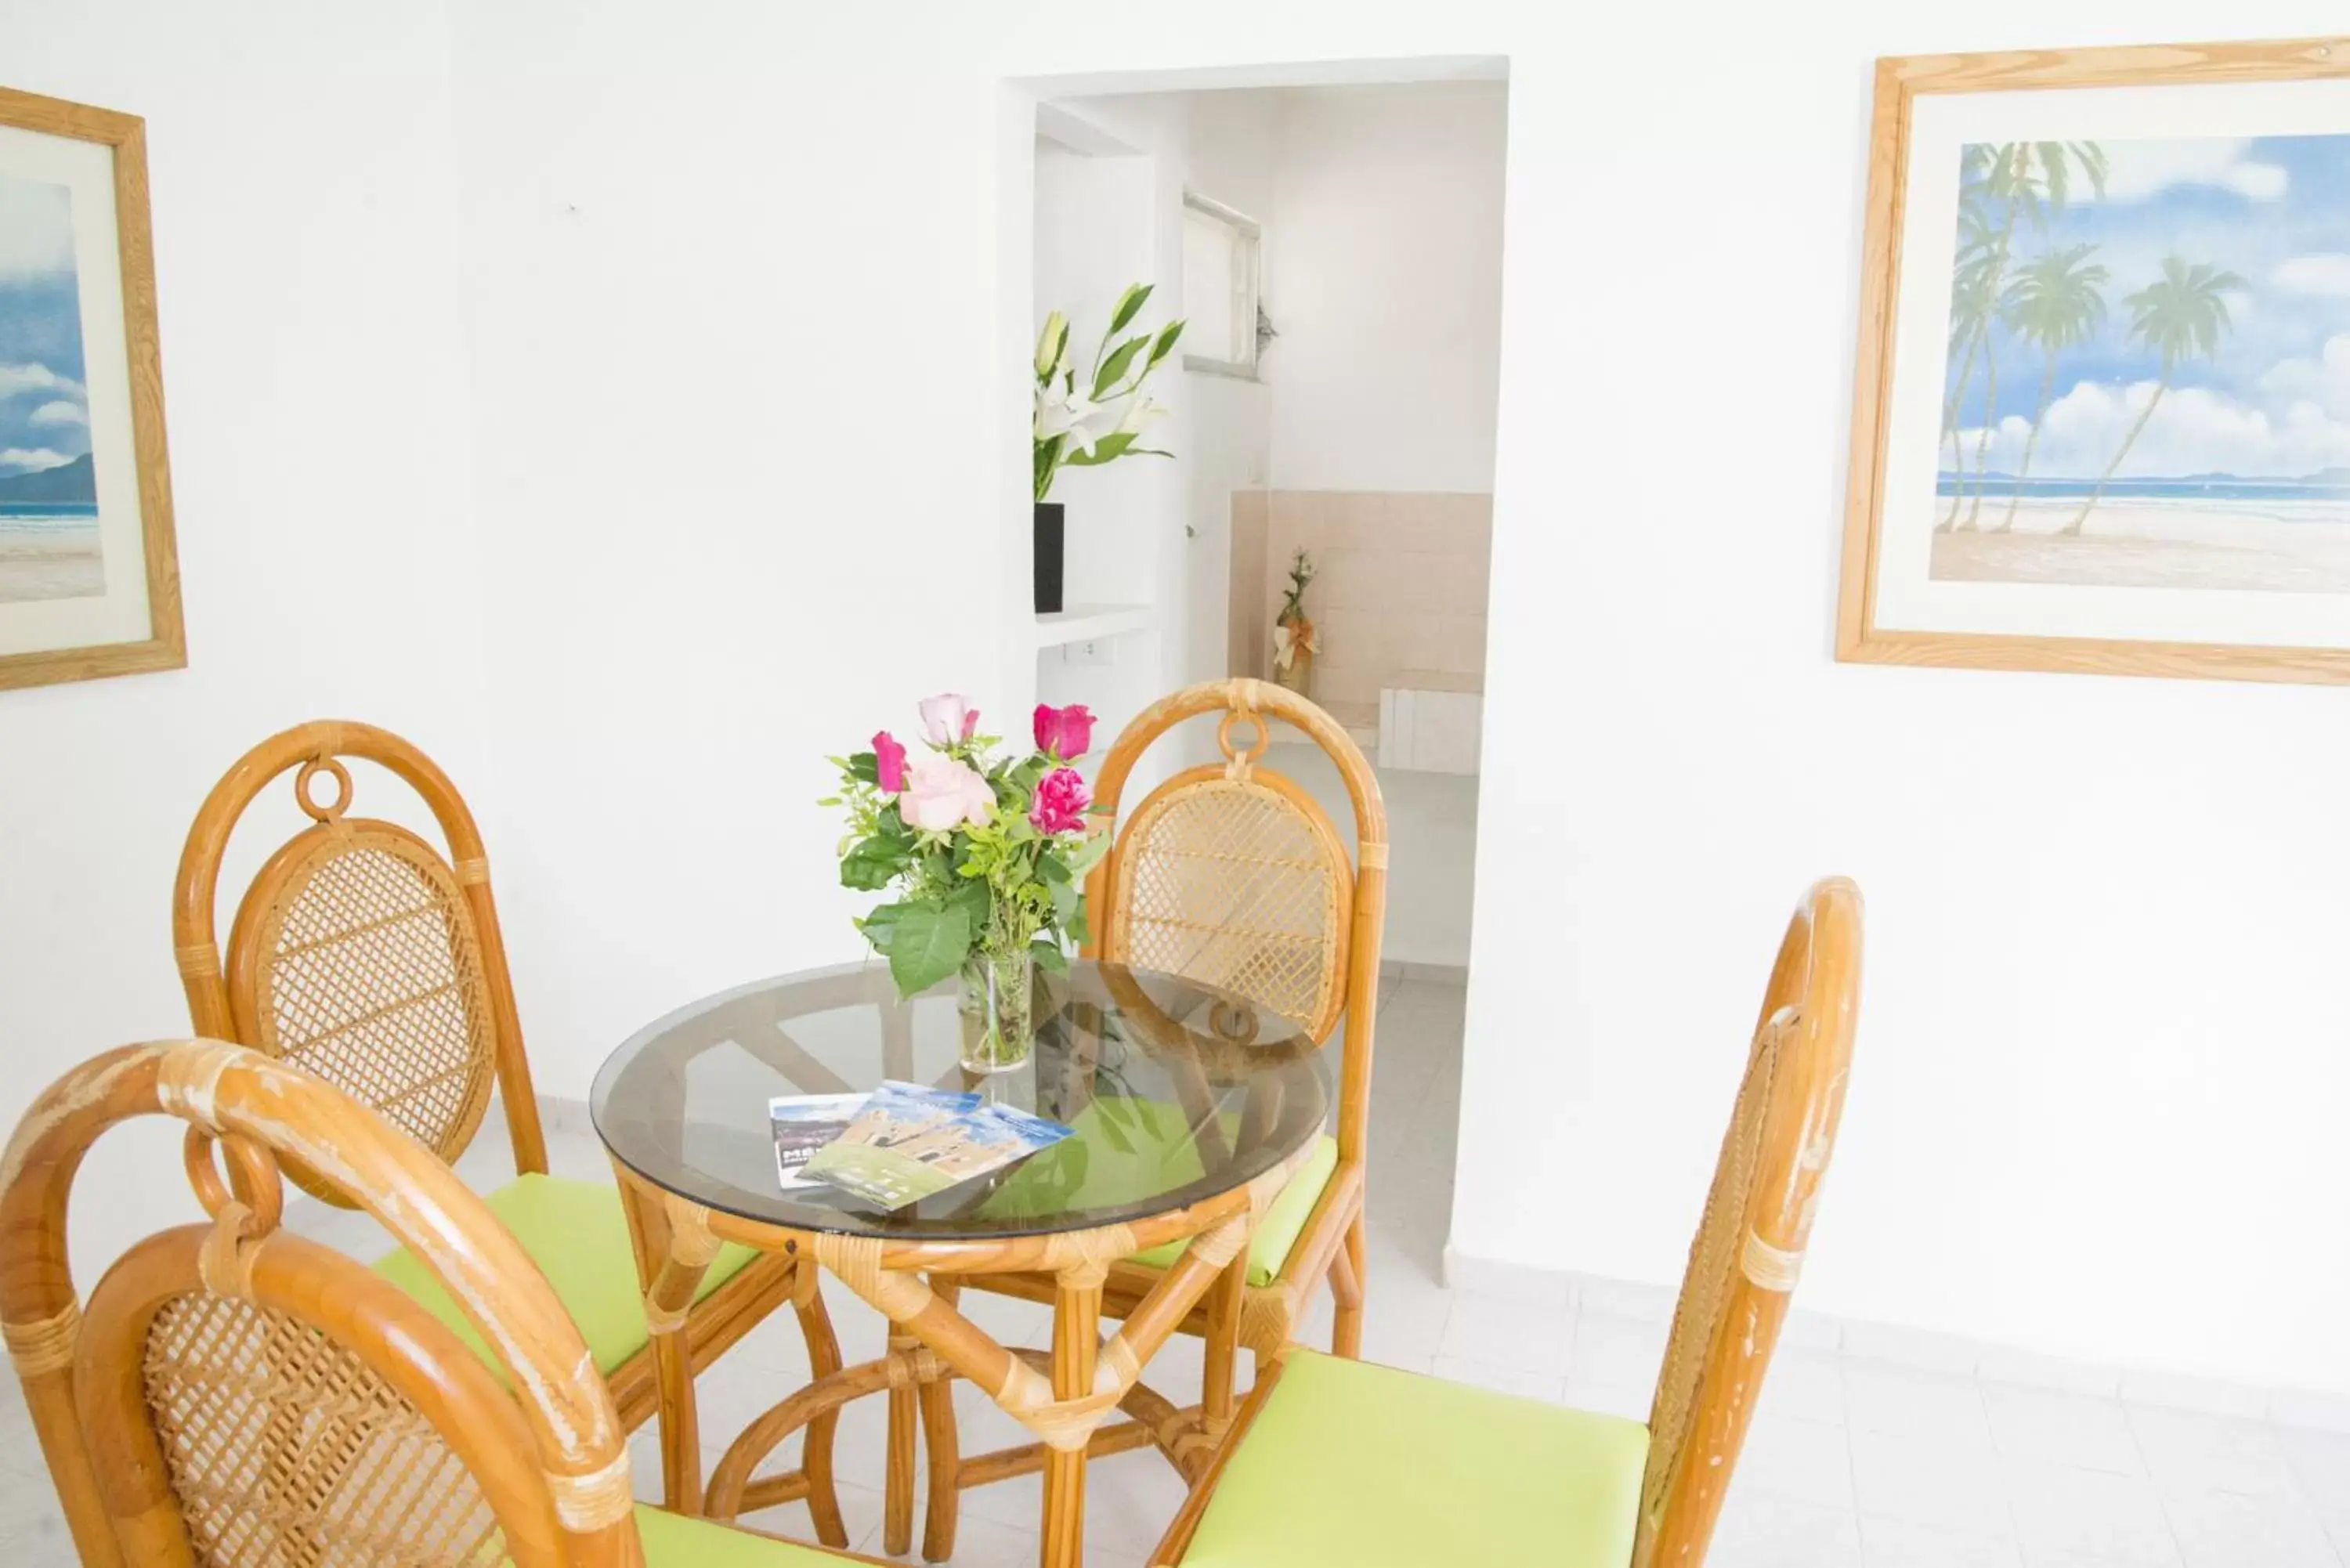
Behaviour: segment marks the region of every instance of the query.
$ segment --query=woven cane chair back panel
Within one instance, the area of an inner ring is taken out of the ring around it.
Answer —
[[[1177,775],[1146,798],[1121,833],[1113,857],[1104,951],[1112,961],[1183,976],[1234,993],[1304,1026],[1316,1041],[1326,1036],[1343,1008],[1354,876],[1344,846],[1319,808],[1285,779],[1259,771],[1241,779],[1212,764]]]
[[[1643,1488],[1643,1519],[1653,1519],[1663,1504],[1700,1396],[1704,1372],[1717,1334],[1722,1332],[1748,1221],[1748,1207],[1782,1043],[1788,1033],[1793,1010],[1783,1010],[1758,1031],[1690,1257],[1650,1415],[1650,1443]]]
[[[453,1160],[469,1143],[486,1109],[495,1069],[494,1028],[476,925],[452,870],[425,841],[390,823],[356,819],[315,826],[286,845],[256,878],[239,914],[232,949],[232,1004],[243,1036],[252,1045],[313,1074],[358,1099],[445,1159]]]
[[[495,1517],[471,1474],[427,1419],[358,1355],[294,1315],[197,1291],[171,1299],[156,1313],[146,1337],[140,1366],[148,1407],[197,1563],[213,1568],[482,1568],[510,1562]]]

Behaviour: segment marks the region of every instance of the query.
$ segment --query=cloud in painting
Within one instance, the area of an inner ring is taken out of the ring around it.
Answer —
[[[88,426],[88,419],[87,410],[79,402],[59,400],[40,404],[32,410],[26,419],[26,425],[38,430],[64,426]]]
[[[73,455],[45,449],[0,448],[0,470],[10,473],[30,472],[57,467],[74,461]]]
[[[2218,473],[2243,476],[2300,477],[2331,467],[2350,467],[2350,339],[2337,338],[2328,351],[2340,350],[2331,369],[2301,361],[2301,389],[2314,393],[2262,408],[2206,387],[2173,388],[2164,395],[2142,433],[2130,446],[2116,477],[2153,479]],[[2084,380],[2051,404],[2032,459],[2033,472],[2094,477],[2103,472],[2155,392],[2152,380],[2122,387]],[[1988,449],[1989,471],[2015,472],[2031,428],[2028,420],[2012,414],[2000,422]],[[1960,439],[1970,462],[1981,431],[1964,431]]]
[[[59,375],[44,365],[36,363],[13,364],[0,363],[0,399],[6,399],[29,391],[42,391],[78,395],[84,389],[78,381]]]
[[[75,268],[70,194],[66,186],[25,179],[0,177],[0,280],[35,278],[69,273]]]
[[[2102,143],[2108,161],[2104,199],[2116,203],[2146,201],[2178,186],[2201,186],[2228,191],[2255,202],[2282,200],[2292,185],[2285,168],[2249,158],[2250,139],[2206,138],[2173,140],[2117,140]],[[2095,200],[2084,182],[2074,199],[2084,202]]]
[[[2350,254],[2330,253],[2293,256],[2279,265],[2272,273],[2272,280],[2280,287],[2298,295],[2350,297]]]

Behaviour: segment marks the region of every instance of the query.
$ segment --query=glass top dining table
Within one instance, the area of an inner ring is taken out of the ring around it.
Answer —
[[[1326,1127],[1332,1084],[1323,1051],[1296,1023],[1195,981],[1120,965],[1073,960],[1066,974],[1038,971],[1035,1051],[1026,1065],[981,1076],[960,1067],[961,1018],[955,981],[901,1001],[885,964],[868,962],[758,981],[690,1004],[639,1031],[608,1058],[592,1086],[592,1122],[613,1157],[650,1185],[739,1219],[801,1231],[909,1241],[983,1240],[1094,1229],[1165,1213],[1229,1191],[1286,1162]],[[887,1080],[969,1091],[1069,1126],[1072,1136],[1019,1161],[891,1211],[828,1187],[781,1185],[768,1114],[770,1097],[867,1093]]]

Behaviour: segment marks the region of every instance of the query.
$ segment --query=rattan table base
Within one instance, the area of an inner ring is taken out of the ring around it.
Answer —
[[[1206,1301],[1210,1360],[1228,1365],[1239,1344],[1239,1309],[1249,1241],[1263,1212],[1309,1151],[1303,1149],[1244,1184],[1180,1210],[1101,1229],[989,1239],[901,1241],[797,1230],[712,1210],[659,1189],[623,1166],[619,1178],[666,1218],[667,1259],[647,1292],[662,1397],[660,1432],[673,1502],[721,1520],[805,1497],[818,1510],[830,1504],[830,1421],[849,1400],[882,1393],[890,1402],[883,1550],[895,1556],[911,1548],[917,1429],[930,1461],[923,1557],[935,1563],[951,1555],[958,1491],[1038,1470],[1044,1474],[1043,1568],[1073,1568],[1082,1561],[1086,1459],[1153,1444],[1188,1479],[1195,1479],[1232,1417],[1231,1378],[1208,1377],[1201,1404],[1179,1407],[1140,1381],[1140,1373],[1170,1336]],[[818,1314],[817,1270],[829,1271],[890,1321],[893,1329],[883,1356],[850,1366],[816,1366],[814,1379],[762,1414],[733,1440],[702,1488],[692,1382],[685,1371],[682,1313],[722,1241],[734,1241],[797,1261],[796,1302]],[[1034,1272],[1051,1281],[1055,1330],[1050,1352],[1005,1348],[957,1310],[960,1275]],[[955,1378],[969,1379],[1037,1438],[1028,1444],[965,1458],[959,1453],[951,1391]],[[1099,1333],[1103,1289],[1112,1262],[1180,1238],[1191,1243],[1107,1340]],[[795,1431],[811,1431],[800,1472],[761,1479],[756,1469]]]

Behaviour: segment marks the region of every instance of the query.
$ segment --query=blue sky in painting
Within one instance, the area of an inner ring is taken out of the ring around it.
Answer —
[[[1987,466],[2012,473],[2037,414],[2042,426],[2031,469],[2046,476],[2099,474],[2151,400],[2162,366],[2157,353],[2130,337],[2128,296],[2159,276],[2166,255],[2226,269],[2245,280],[2226,296],[2231,324],[2214,357],[2178,364],[2141,438],[2126,450],[2121,475],[2152,477],[2202,472],[2294,476],[2350,462],[2350,135],[2102,142],[2111,171],[2102,197],[2074,171],[2068,204],[2016,224],[2007,277],[2042,252],[2088,244],[2108,273],[2104,327],[2090,340],[2060,355],[2046,411],[2038,405],[2046,357],[2002,321],[1989,339],[1999,377]],[[1988,380],[1978,362],[1960,397],[1958,421],[1970,462],[1985,421]],[[1945,368],[1946,389],[1961,364],[1955,352]]]
[[[84,357],[71,222],[70,192],[62,185],[0,175],[0,478],[63,464],[90,451]]]

